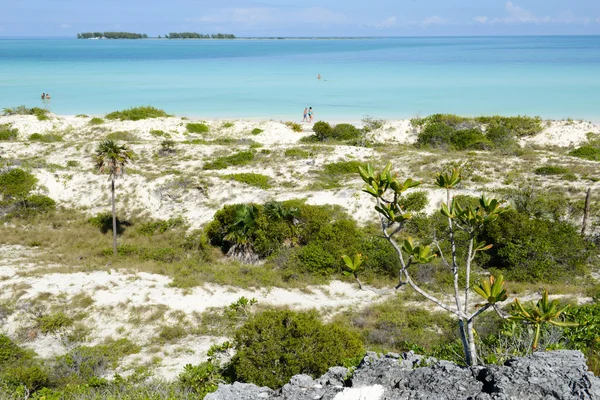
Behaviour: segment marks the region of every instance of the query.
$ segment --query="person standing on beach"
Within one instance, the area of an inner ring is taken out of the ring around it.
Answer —
[[[307,122],[312,123],[313,119],[313,112],[312,107],[309,107],[308,112],[309,121]]]
[[[46,94],[44,93],[42,93],[41,98],[43,100],[45,100],[46,96]]]
[[[303,114],[303,118],[302,122],[308,122],[308,109],[305,107]]]

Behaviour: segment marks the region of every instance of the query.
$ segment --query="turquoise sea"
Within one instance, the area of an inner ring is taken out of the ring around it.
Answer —
[[[540,115],[546,118],[576,118],[600,120],[600,36],[552,37],[437,37],[306,40],[302,39],[268,40],[250,39],[218,40],[87,40],[44,38],[0,38],[0,108],[24,104],[29,106],[40,105],[41,92],[51,92],[50,110],[59,114],[99,114],[138,105],[154,105],[174,114],[218,118],[301,118],[303,107],[314,107],[316,119],[335,120],[358,120],[366,115],[389,119],[443,112],[471,115],[493,114],[516,115]]]

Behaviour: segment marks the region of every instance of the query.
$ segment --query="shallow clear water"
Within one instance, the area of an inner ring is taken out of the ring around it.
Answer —
[[[120,40],[32,39],[0,38],[0,107],[41,105],[41,92],[51,92],[50,110],[59,114],[99,114],[138,105],[154,105],[174,114],[210,117],[283,118],[301,119],[303,107],[313,106],[317,120],[359,120],[365,115],[383,118],[402,118],[441,112],[469,115],[494,114],[514,115],[519,114],[540,115],[546,118],[571,118],[600,119],[600,37],[555,37],[389,38],[333,40]],[[319,72],[324,79],[316,79]]]

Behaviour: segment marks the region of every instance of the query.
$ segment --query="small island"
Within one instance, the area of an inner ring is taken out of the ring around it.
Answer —
[[[77,36],[78,39],[144,39],[149,38],[147,34],[134,33],[126,32],[85,32],[83,33],[78,33]]]
[[[204,34],[193,32],[183,32],[179,33],[170,33],[163,36],[167,39],[234,39],[237,37],[232,34],[225,34],[221,33],[213,34]]]

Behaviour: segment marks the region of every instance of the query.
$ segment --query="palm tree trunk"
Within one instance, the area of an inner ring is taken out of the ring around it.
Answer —
[[[114,177],[111,177],[111,181],[112,201],[112,207],[113,229],[113,252],[114,256],[117,256],[117,224],[116,217],[115,196],[115,182]]]

